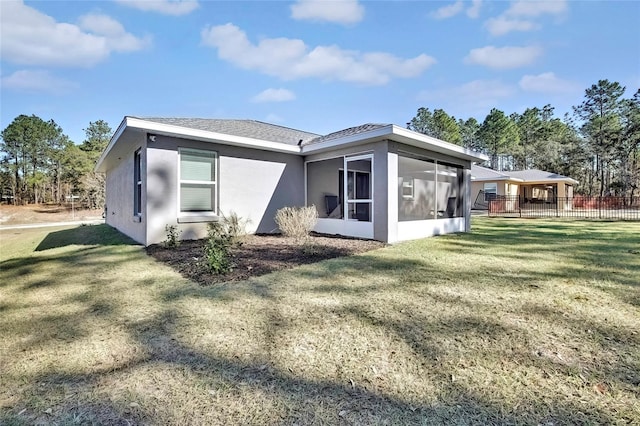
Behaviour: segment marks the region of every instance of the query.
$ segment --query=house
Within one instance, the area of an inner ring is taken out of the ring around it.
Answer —
[[[248,231],[259,233],[278,232],[274,217],[277,210],[286,206],[316,205],[319,217],[315,231],[392,242],[469,230],[471,199],[470,172],[472,163],[486,160],[487,156],[390,124],[367,124],[324,135],[316,134],[252,120],[160,118],[139,118],[126,116],[98,161],[96,170],[106,174],[106,223],[146,246],[166,239],[165,225],[178,225],[184,239],[203,238],[206,234],[207,224],[232,211],[250,221]]]
[[[573,187],[579,182],[569,177],[535,169],[519,171],[496,171],[474,164],[471,169],[471,189],[473,204],[473,208],[487,208],[488,201],[493,198],[502,198],[507,201],[518,202],[522,206],[541,203],[558,203],[558,208],[565,209],[571,209],[571,203],[566,200],[573,197]]]

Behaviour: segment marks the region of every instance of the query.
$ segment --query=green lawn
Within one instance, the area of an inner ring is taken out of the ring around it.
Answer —
[[[44,229],[0,232],[0,424],[443,424],[624,424],[640,422],[640,223],[499,219],[474,219],[474,232],[400,244],[353,257],[330,260],[237,283],[200,287],[146,256],[143,250],[104,225],[64,229]]]

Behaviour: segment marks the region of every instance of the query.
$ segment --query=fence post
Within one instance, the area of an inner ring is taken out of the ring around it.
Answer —
[[[598,209],[599,217],[600,220],[602,217],[601,213],[602,203],[602,198],[603,197],[599,196],[597,198]]]
[[[522,201],[519,195],[518,198],[518,206],[519,218],[522,218]]]

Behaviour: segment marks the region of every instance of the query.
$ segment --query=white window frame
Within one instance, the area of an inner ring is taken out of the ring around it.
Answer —
[[[402,180],[401,192],[402,198],[408,200],[412,200],[415,198],[414,179],[413,177],[403,177]],[[406,194],[405,193],[405,189],[407,189],[408,190]]]
[[[195,219],[201,217],[205,219],[218,216],[218,193],[219,159],[217,151],[197,149],[193,148],[186,148],[178,147],[178,154],[177,177],[178,183],[177,206],[178,216],[184,218],[190,218]],[[214,181],[187,180],[181,179],[181,163],[182,153],[202,154],[213,158],[215,170]],[[211,211],[185,212],[181,211],[181,206],[182,184],[186,184],[208,186],[212,187],[212,201],[213,207]]]

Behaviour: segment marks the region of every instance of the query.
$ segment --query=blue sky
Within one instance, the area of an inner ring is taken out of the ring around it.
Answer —
[[[441,108],[459,118],[475,117],[481,122],[492,106],[509,113],[551,103],[559,117],[581,102],[586,88],[604,78],[626,85],[628,98],[640,87],[640,2],[634,1],[389,1],[148,1],[126,0],[104,1],[0,1],[0,126],[3,130],[18,114],[35,114],[46,120],[53,118],[76,143],[82,142],[88,122],[104,118],[114,130],[125,115],[145,116],[255,119],[322,134],[369,122],[406,124],[420,107]]]

